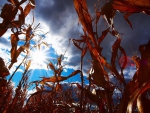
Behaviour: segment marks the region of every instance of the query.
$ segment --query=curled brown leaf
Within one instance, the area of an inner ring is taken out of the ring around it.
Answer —
[[[24,11],[24,16],[26,17],[29,13],[31,10],[32,9],[36,8],[35,7],[35,5],[31,3],[28,3],[25,8]]]

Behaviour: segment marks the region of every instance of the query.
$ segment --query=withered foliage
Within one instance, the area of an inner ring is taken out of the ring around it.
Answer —
[[[133,56],[132,58],[135,64],[136,64],[137,70],[132,80],[128,83],[126,83],[123,72],[126,66],[127,62],[127,57],[124,49],[120,46],[121,40],[120,35],[114,27],[113,19],[115,18],[116,10],[126,13],[124,15],[125,19],[132,28],[132,25],[128,18],[131,14],[139,12],[143,12],[148,14],[150,6],[150,2],[146,1],[138,0],[140,1],[128,0],[123,1],[121,0],[112,0],[105,2],[103,6],[99,10],[99,6],[96,10],[96,17],[94,21],[88,11],[86,0],[74,0],[74,6],[79,18],[79,22],[80,22],[83,28],[84,33],[81,37],[81,39],[72,39],[73,43],[77,48],[83,52],[85,47],[86,51],[89,51],[92,59],[92,67],[91,69],[92,73],[89,73],[89,81],[93,84],[99,87],[103,88],[104,93],[101,96],[96,93],[91,99],[92,94],[87,92],[89,88],[85,90],[83,89],[86,93],[89,98],[94,101],[94,97],[95,96],[98,96],[97,101],[100,97],[99,103],[104,107],[99,107],[100,112],[119,113],[123,113],[130,112],[128,113],[136,112],[136,107],[140,112],[144,113],[148,112],[148,108],[149,106],[145,104],[143,105],[144,101],[146,103],[150,102],[148,97],[146,95],[150,86],[145,85],[149,83],[149,73],[150,75],[149,67],[149,63],[148,61],[150,48],[149,50],[150,43],[143,45],[139,46],[139,50],[141,54],[141,57]],[[102,49],[101,44],[104,39],[109,32],[116,40],[112,47],[112,52],[111,61],[109,64],[105,59],[105,58],[102,54]],[[97,26],[99,18],[103,17],[107,22],[108,28],[102,32],[101,36],[98,36],[98,30]],[[110,95],[110,92],[115,94],[115,90],[119,90],[122,95],[117,104],[115,104],[116,99],[114,99],[113,95]],[[111,74],[114,77],[120,85],[111,82],[110,80]],[[81,59],[83,59],[83,54],[81,54]],[[102,100],[105,96],[105,101]],[[118,64],[120,68],[118,71]],[[121,73],[118,73],[120,69]],[[84,47],[82,45],[84,42]],[[82,66],[82,61],[81,64]]]
[[[8,0],[9,4],[8,3],[3,6],[0,17],[4,20],[0,24],[0,36],[4,35],[7,30],[11,29],[12,33],[10,37],[11,43],[11,62],[7,68],[2,58],[0,58],[0,112],[3,113],[138,113],[136,112],[144,113],[148,113],[150,105],[149,93],[150,83],[150,40],[147,44],[139,46],[140,57],[134,55],[132,59],[136,66],[136,71],[130,82],[126,83],[123,72],[127,64],[127,58],[125,50],[121,46],[121,36],[114,26],[113,20],[116,14],[116,10],[122,13],[125,19],[132,29],[132,24],[128,18],[131,14],[142,12],[149,15],[150,5],[150,0],[141,1],[143,0],[113,0],[103,1],[102,6],[97,6],[95,10],[95,16],[93,19],[90,14],[85,0],[74,0],[74,6],[78,16],[79,21],[83,28],[83,33],[79,39],[72,39],[73,44],[81,51],[81,70],[76,70],[67,76],[62,76],[64,66],[62,62],[64,55],[60,55],[57,59],[57,63],[55,64],[51,61],[47,64],[47,68],[53,71],[53,76],[49,77],[41,77],[41,80],[28,83],[28,78],[30,74],[30,67],[32,63],[32,60],[28,60],[28,57],[32,48],[37,47],[40,49],[41,44],[48,46],[45,42],[42,42],[42,38],[33,46],[31,46],[30,42],[34,37],[39,26],[33,27],[34,19],[33,15],[33,23],[29,25],[25,23],[25,19],[32,9],[36,7],[34,0]],[[111,60],[109,63],[102,54],[103,49],[102,44],[103,41],[106,37],[108,33],[116,39],[112,47]],[[85,84],[83,78],[83,59],[88,51],[90,54],[92,66],[88,74],[89,85]],[[12,79],[16,72],[23,63],[25,68],[20,81],[16,88],[13,85]],[[23,53],[25,54],[24,58],[11,76],[9,80],[5,80],[7,75],[8,77],[10,68],[16,63],[18,58]],[[107,23],[107,27],[99,37],[98,30],[98,26],[100,18],[104,18]],[[80,74],[81,79],[81,83],[60,83],[69,78],[77,75]],[[28,95],[28,90],[33,84],[35,92]],[[23,45],[19,46],[17,42],[21,40],[25,41]],[[19,10],[20,12],[18,20],[14,20]],[[25,39],[20,39],[19,35],[25,35]],[[112,76],[117,81],[111,81]],[[24,8],[22,6],[25,2],[26,4]]]

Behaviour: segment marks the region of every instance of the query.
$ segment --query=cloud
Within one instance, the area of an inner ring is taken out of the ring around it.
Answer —
[[[70,45],[68,46],[70,37],[71,38],[79,38],[82,31],[82,27],[80,26],[78,26],[78,18],[75,10],[74,9],[73,1],[58,1],[54,0],[56,1],[47,2],[45,1],[37,2],[36,4],[36,8],[34,13],[35,15],[35,25],[39,23],[42,31],[45,32],[49,31],[49,32],[46,36],[45,42],[52,45],[58,55],[63,54],[67,50],[66,55],[65,53],[66,60],[65,58],[66,68],[70,68],[79,69],[80,67],[80,57],[81,51],[79,50],[70,42]],[[85,64],[90,64],[86,61],[91,57],[88,56],[89,54],[85,56],[85,58],[84,63],[87,68],[87,65]],[[94,6],[94,2],[88,1],[89,7],[92,9]],[[86,71],[89,69],[85,68],[82,70]],[[27,20],[27,23],[29,19],[30,20],[30,15]]]
[[[3,0],[1,1],[0,2],[1,7],[2,6],[7,2],[8,4],[7,0]]]
[[[71,43],[69,47],[68,48],[69,39],[72,38],[79,38],[82,31],[82,27],[78,25],[78,18],[75,10],[74,9],[73,1],[68,0],[70,1],[65,2],[62,0],[63,1],[54,1],[45,3],[43,2],[37,2],[37,6],[35,10],[35,15],[36,19],[41,21],[41,25],[43,24],[48,27],[50,31],[48,35],[47,34],[46,42],[53,45],[52,46],[58,54],[62,54],[67,50],[66,54],[64,55],[68,58],[65,59],[65,63],[67,63],[67,67],[69,68],[73,68],[75,69],[80,68],[80,57],[81,51],[79,50]],[[129,56],[133,55],[130,46],[130,42],[134,51],[137,51],[139,45],[147,42],[149,37],[149,34],[145,31],[149,31],[150,27],[148,27],[149,20],[149,16],[142,14],[134,14],[129,17],[129,19],[132,23],[134,29],[132,30],[123,17],[123,14],[117,12],[116,16],[114,20],[115,25],[115,29],[119,32],[124,34],[122,37],[122,41],[121,45],[124,47],[127,54]],[[110,62],[111,56],[111,47],[114,43],[116,39],[116,38],[108,34],[104,40],[101,45],[103,48],[102,54],[106,59],[109,63]],[[101,32],[106,29],[104,20],[101,19],[99,25],[99,35],[101,35]],[[87,68],[89,64],[86,59],[90,59],[90,55],[88,53],[85,57],[84,62],[84,69],[82,69],[86,72],[89,68]],[[89,8],[90,6],[90,11],[94,16],[94,5],[92,5],[95,1],[91,3],[90,1],[87,1]],[[44,25],[43,28],[41,29],[44,29]],[[142,41],[141,39],[142,36]]]
[[[0,57],[4,59],[4,61],[8,62],[8,61],[10,58],[10,54],[8,50],[9,49],[4,48],[0,48]]]
[[[78,18],[76,12],[74,8],[73,1],[67,0],[69,1],[63,1],[65,0],[59,1],[55,1],[57,0],[49,2],[46,5],[46,2],[37,2],[36,5],[35,13],[35,17],[38,22],[40,21],[41,25],[43,24],[46,25],[49,29],[49,34],[47,34],[46,42],[50,44],[52,44],[52,46],[55,50],[57,54],[65,54],[63,53],[67,50],[65,57],[68,57],[65,59],[65,63],[67,63],[67,68],[70,68],[79,69],[80,65],[80,57],[81,51],[79,50],[70,42],[70,44],[68,47],[69,41],[69,39],[74,38],[79,38],[81,34],[82,30],[82,26],[78,26]],[[88,2],[90,7],[94,7],[94,2]],[[44,31],[44,26],[42,28]]]
[[[10,57],[10,49],[11,45],[10,47],[10,42],[7,38],[1,37],[0,38],[0,57],[4,59],[5,64],[7,65],[8,61],[9,63]]]
[[[2,47],[5,48],[10,48],[10,42],[7,38],[1,37],[0,40],[1,49]]]
[[[123,72],[125,80],[127,83],[132,80],[133,77],[137,70],[136,71],[136,67],[130,66],[126,68],[123,70]],[[110,77],[110,81],[114,83],[117,83],[118,81],[115,77],[110,74],[109,73]],[[119,75],[121,73],[119,70]]]
[[[78,26],[78,17],[74,8],[73,1],[71,0],[50,0],[52,1],[46,0],[42,0],[44,1],[36,1],[36,7],[34,11],[35,20],[34,25],[37,25],[39,22],[41,30],[45,33],[49,31],[44,41],[53,46],[51,46],[55,51],[58,55],[63,54],[67,50],[66,54],[65,55],[66,59],[64,59],[64,63],[67,64],[65,68],[70,68],[79,69],[80,67],[80,57],[81,51],[79,50],[70,42],[70,45],[68,46],[70,37],[71,38],[79,38],[82,32],[82,25]],[[140,13],[131,15],[129,18],[133,25],[133,30],[132,30],[123,17],[123,14],[117,12],[114,20],[115,28],[119,33],[123,33],[122,38],[121,46],[123,46],[123,47],[127,53],[128,56],[134,55],[131,53],[138,50],[138,46],[141,44],[147,43],[149,39],[150,35],[148,32],[150,29],[149,25],[150,23],[150,18],[148,15],[142,14]],[[111,52],[111,47],[115,41],[117,39],[109,34],[108,34],[104,40],[103,41],[101,45],[103,48],[102,54],[106,59],[110,64]],[[84,59],[84,65],[83,69],[85,73],[90,67],[90,63],[86,60],[90,59],[90,55],[88,52]],[[99,36],[101,35],[102,31],[106,29],[105,25],[105,21],[101,18],[98,26],[99,30]],[[95,4],[97,0],[90,1],[92,0],[87,0],[90,12],[94,17],[94,2]],[[32,23],[32,14],[29,14],[26,20],[26,23]],[[10,31],[9,31],[5,34],[5,38],[10,36]],[[132,75],[132,71],[130,71],[129,75]],[[130,44],[131,42],[132,48],[131,50]],[[2,4],[6,2],[2,1],[1,1]],[[3,38],[3,42],[7,40],[6,39],[4,40]]]
[[[23,73],[24,71],[23,70],[19,68],[17,71],[18,72]]]
[[[139,45],[147,43],[150,38],[150,34],[148,32],[150,29],[150,27],[148,26],[150,22],[149,21],[150,17],[148,15],[140,13],[131,15],[129,18],[129,19],[131,22],[133,26],[133,30],[131,29],[123,17],[123,15],[118,13],[115,19],[116,20],[115,23],[116,30],[117,30],[125,35],[123,36],[122,37],[122,41],[121,45],[124,47],[128,55],[132,55],[132,52],[138,50]],[[132,50],[130,46],[131,43],[133,49],[134,50]]]
[[[137,70],[136,71],[136,67],[129,67],[129,68],[124,71],[126,71],[125,76],[125,78],[130,79],[132,79]]]

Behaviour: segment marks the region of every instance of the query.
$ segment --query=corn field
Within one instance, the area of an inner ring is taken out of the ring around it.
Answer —
[[[28,82],[28,79],[30,75],[30,67],[32,63],[32,60],[27,58],[31,55],[30,51],[38,46],[39,50],[42,44],[48,47],[47,43],[43,41],[43,37],[39,37],[39,38],[35,45],[31,45],[31,40],[35,38],[40,24],[33,26],[34,22],[34,15],[32,20],[32,24],[25,23],[26,16],[33,10],[36,8],[36,1],[32,0],[6,0],[9,2],[2,6],[0,16],[3,20],[0,24],[0,38],[6,33],[8,29],[11,29],[10,39],[11,47],[10,54],[11,60],[8,66],[1,57],[0,60],[0,113],[149,113],[150,104],[150,100],[149,96],[150,92],[150,39],[145,45],[139,45],[140,56],[134,55],[131,57],[136,67],[136,71],[132,79],[128,82],[126,82],[124,73],[123,73],[126,68],[127,62],[127,57],[125,49],[121,46],[122,38],[120,34],[115,27],[113,21],[117,11],[122,12],[125,20],[132,29],[134,29],[128,17],[135,13],[143,13],[149,16],[150,12],[150,0],[99,0],[95,8],[95,13],[94,17],[89,13],[89,9],[85,0],[73,0],[74,8],[78,16],[79,23],[82,27],[83,32],[79,38],[70,39],[75,47],[81,52],[80,57],[80,70],[75,70],[67,76],[62,76],[62,72],[64,71],[64,65],[62,65],[63,59],[63,54],[58,56],[56,65],[51,61],[46,64],[48,69],[53,71],[54,75],[49,77],[43,77],[39,80]],[[111,59],[109,63],[102,54],[103,49],[102,44],[103,41],[108,34],[114,37],[115,41],[112,46]],[[84,84],[83,61],[84,57],[89,52],[90,62],[92,66],[89,70],[87,77],[89,84]],[[25,68],[21,76],[22,77],[16,87],[14,87],[12,79],[22,64]],[[74,82],[61,84],[62,82],[78,74],[80,75],[81,82],[79,83]],[[10,74],[10,70],[18,61],[18,57],[24,52],[24,57],[21,63],[16,67],[14,72]],[[99,34],[99,19],[106,21],[106,29]],[[18,45],[20,35],[24,35],[24,44],[20,46]],[[29,88],[34,85],[35,92],[29,95],[28,94]],[[13,19],[18,15],[18,21]],[[115,81],[109,80],[113,77]],[[48,34],[43,31],[44,35]],[[9,74],[10,78],[6,79]]]

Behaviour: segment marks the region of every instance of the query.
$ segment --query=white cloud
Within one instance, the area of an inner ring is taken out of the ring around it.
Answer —
[[[9,61],[7,60],[10,59],[10,52],[9,54],[8,49],[2,48],[0,48],[0,57],[2,57],[5,61]]]
[[[129,77],[132,78],[136,71],[136,69],[130,69],[128,73]]]
[[[66,72],[67,72],[67,68],[64,68],[63,71]]]
[[[36,92],[36,91],[35,87],[34,89],[30,90],[27,91],[27,100],[31,95],[32,94]]]
[[[23,70],[19,68],[17,71],[18,72],[19,72],[23,73],[24,71]]]
[[[71,58],[75,57],[74,56],[72,53],[73,49],[72,51],[72,47],[69,47],[72,46],[72,42],[69,43],[71,43],[70,45],[68,48],[69,40],[69,39],[65,37],[66,34],[65,33],[69,32],[69,31],[71,28],[72,24],[71,19],[74,19],[70,17],[66,22],[66,27],[65,27],[60,30],[60,34],[52,34],[51,29],[53,29],[49,27],[45,22],[40,20],[41,19],[35,21],[38,21],[40,23],[40,27],[42,31],[46,32],[50,31],[48,32],[50,33],[46,34],[46,38],[43,41],[50,45],[51,45],[52,48],[54,48],[54,50],[58,55],[66,53],[65,54],[65,57],[68,57],[64,59],[63,62],[65,64],[69,62],[71,62]],[[79,66],[71,66],[67,65],[64,67],[68,68],[79,69]],[[66,49],[68,51],[65,53]],[[73,23],[76,24],[78,23]],[[51,57],[50,55],[49,57]]]
[[[130,66],[129,68],[125,70],[125,74],[128,75],[124,77],[127,78],[132,79],[136,71],[137,71],[135,67]]]

